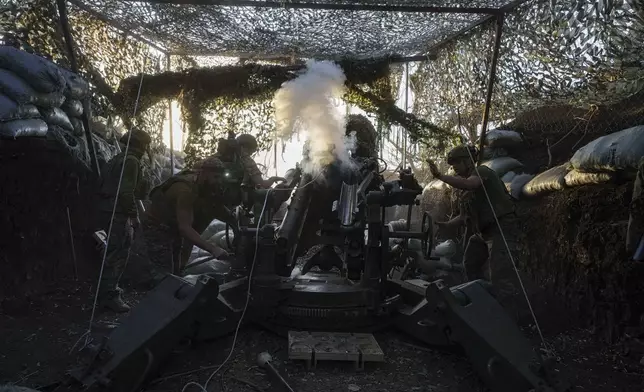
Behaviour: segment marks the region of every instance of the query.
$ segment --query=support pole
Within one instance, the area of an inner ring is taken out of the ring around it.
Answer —
[[[408,104],[409,92],[409,63],[405,63],[405,113],[408,113],[409,107],[408,109],[409,102]],[[407,165],[407,141],[408,137],[407,130],[403,127],[403,160],[402,169],[404,170]]]
[[[74,49],[74,43],[68,19],[66,0],[57,0],[57,5],[59,13],[59,17],[68,52],[72,72],[78,74],[79,71]],[[90,97],[88,96],[83,101],[83,114],[82,119],[84,127],[92,169],[96,175],[100,177],[100,170],[93,141],[89,120],[90,119],[91,111]]]
[[[174,153],[173,130],[173,119],[172,100],[170,99],[168,100],[169,108],[169,141],[170,147],[169,145],[170,153],[170,176],[174,175]],[[171,57],[168,53],[166,56],[166,63],[167,71],[171,71]]]
[[[483,151],[489,118],[489,114],[491,102],[496,75],[496,71],[502,34],[504,19],[504,15],[502,14],[496,17],[496,23],[495,40],[491,68],[488,81],[486,98],[481,130],[479,154],[479,163],[483,158]]]

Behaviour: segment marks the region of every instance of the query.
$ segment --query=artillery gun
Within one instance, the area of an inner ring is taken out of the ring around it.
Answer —
[[[352,165],[332,164],[316,175],[296,170],[290,173],[288,182],[274,188],[261,190],[246,188],[243,205],[236,212],[238,230],[234,241],[236,278],[221,284],[204,274],[192,283],[178,276],[169,275],[135,307],[121,325],[94,348],[90,361],[72,374],[76,384],[87,390],[136,391],[144,384],[180,340],[190,338],[194,343],[220,338],[234,331],[243,315],[243,322],[259,324],[278,333],[290,330],[363,332],[391,326],[431,346],[460,349],[469,359],[482,380],[493,392],[560,391],[564,389],[551,379],[547,364],[492,295],[486,283],[475,281],[449,288],[440,280],[430,282],[416,278],[413,272],[421,261],[432,259],[433,238],[431,217],[425,214],[419,231],[384,222],[386,207],[407,205],[410,217],[421,191],[413,177],[387,182],[382,179],[378,159],[354,159]],[[274,212],[288,199],[288,210],[283,218],[275,219]],[[398,239],[397,244],[390,246],[390,239]],[[409,246],[411,242],[421,243],[419,247]]]

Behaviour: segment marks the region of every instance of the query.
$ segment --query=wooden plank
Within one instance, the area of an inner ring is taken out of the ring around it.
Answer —
[[[356,369],[362,370],[365,362],[384,362],[384,354],[378,343],[372,334],[362,333],[306,332],[289,331],[289,358],[293,360],[303,360],[307,362],[307,366],[315,368],[318,361],[335,361],[354,362]]]

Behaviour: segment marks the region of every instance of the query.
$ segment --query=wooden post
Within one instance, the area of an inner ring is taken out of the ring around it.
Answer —
[[[488,81],[486,98],[484,110],[480,140],[479,163],[483,158],[483,151],[485,143],[485,139],[489,118],[489,113],[495,80],[498,59],[504,20],[504,15],[502,14],[496,17],[496,23],[495,40],[492,59],[491,68]]]
[[[170,151],[170,175],[173,176],[174,174],[174,153],[173,130],[173,116],[172,103],[172,99],[168,99],[169,109],[169,139],[170,147],[169,145]],[[167,71],[171,71],[171,58],[170,54],[166,54],[166,65]]]
[[[78,64],[75,56],[74,43],[69,24],[66,4],[66,0],[57,0],[57,4],[61,26],[65,40],[72,72],[79,74]],[[92,169],[97,176],[101,175],[94,145],[89,121],[91,114],[91,110],[90,97],[88,96],[83,101],[83,114],[82,119],[85,130],[85,137],[86,137],[91,164]]]

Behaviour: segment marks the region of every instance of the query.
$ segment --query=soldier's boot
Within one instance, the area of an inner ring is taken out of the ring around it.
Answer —
[[[118,313],[125,313],[130,311],[130,306],[123,300],[122,295],[122,290],[117,289],[108,291],[104,294],[100,302],[100,306]]]

